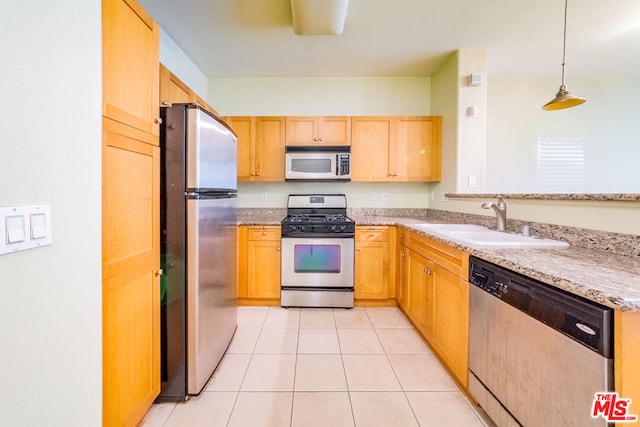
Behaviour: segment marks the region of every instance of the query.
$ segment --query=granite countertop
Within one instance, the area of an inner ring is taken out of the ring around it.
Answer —
[[[405,226],[413,231],[462,250],[472,255],[532,278],[609,307],[623,311],[640,311],[640,261],[636,258],[610,254],[605,252],[573,246],[566,248],[542,249],[500,249],[471,247],[416,228],[411,225],[437,222],[418,218],[393,217],[357,216],[353,218],[358,225],[394,225]]]
[[[286,214],[286,209],[275,208],[273,209],[240,209],[238,212],[238,216],[237,220],[239,225],[280,225]]]
[[[470,247],[411,226],[417,224],[443,222],[416,216],[403,217],[370,215],[350,215],[357,225],[393,225],[407,227],[413,231],[462,250],[472,255],[558,288],[621,311],[640,311],[640,263],[638,258],[611,254],[601,251],[574,246],[566,248],[540,249],[499,249]],[[238,216],[238,224],[243,225],[278,225],[286,215],[286,208],[243,213]]]

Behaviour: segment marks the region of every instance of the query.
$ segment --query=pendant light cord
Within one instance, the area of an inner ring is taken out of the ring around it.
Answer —
[[[565,71],[566,51],[566,47],[567,25],[567,16],[568,0],[565,0],[564,22],[563,48],[562,70],[562,79],[561,83],[564,88],[565,85]]]

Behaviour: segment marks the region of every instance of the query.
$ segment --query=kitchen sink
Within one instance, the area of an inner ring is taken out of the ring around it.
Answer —
[[[414,227],[469,246],[478,247],[505,248],[548,248],[569,247],[568,243],[561,241],[543,238],[531,237],[503,232],[490,229],[482,226],[470,224],[416,224]]]
[[[438,234],[442,233],[457,232],[477,231],[482,230],[488,230],[488,228],[483,226],[472,224],[418,224],[414,226],[419,229],[432,232]]]

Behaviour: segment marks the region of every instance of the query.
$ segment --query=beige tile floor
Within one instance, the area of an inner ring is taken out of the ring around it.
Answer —
[[[481,418],[420,338],[401,312],[395,308],[316,309],[284,309],[277,307],[238,307],[238,328],[230,346],[204,391],[186,402],[154,404],[141,424],[145,427],[240,426],[245,427],[312,426],[385,426],[486,426]]]

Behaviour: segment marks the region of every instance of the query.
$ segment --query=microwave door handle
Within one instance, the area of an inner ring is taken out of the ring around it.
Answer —
[[[336,176],[339,176],[339,154],[336,154]]]

